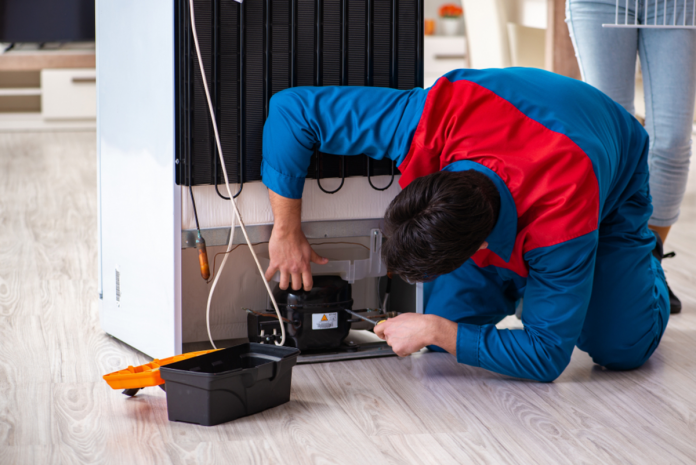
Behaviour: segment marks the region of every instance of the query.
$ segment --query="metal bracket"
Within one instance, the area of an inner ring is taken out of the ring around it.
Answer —
[[[373,218],[371,219],[324,221],[302,222],[302,229],[308,239],[340,238],[351,237],[360,237],[372,235],[375,229],[380,230],[383,218]],[[223,246],[228,244],[230,231],[230,227],[202,229],[201,234],[205,240],[207,246]],[[247,232],[252,243],[264,242],[270,240],[273,224],[247,225]],[[197,232],[194,228],[189,230],[182,230],[182,248],[195,248]],[[245,240],[240,227],[236,225],[234,233],[233,244],[244,244]]]

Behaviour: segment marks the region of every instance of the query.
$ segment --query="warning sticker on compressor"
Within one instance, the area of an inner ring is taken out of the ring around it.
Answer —
[[[332,313],[321,313],[312,315],[312,330],[330,329],[338,328],[338,312]]]

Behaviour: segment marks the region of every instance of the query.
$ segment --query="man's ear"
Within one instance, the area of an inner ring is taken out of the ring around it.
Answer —
[[[479,251],[480,250],[488,248],[488,244],[485,240],[482,245],[479,247]]]

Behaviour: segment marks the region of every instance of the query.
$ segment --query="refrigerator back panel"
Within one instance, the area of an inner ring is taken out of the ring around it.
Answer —
[[[195,0],[196,23],[204,65],[219,126],[226,167],[231,183],[259,180],[262,155],[262,129],[268,112],[270,97],[288,87],[336,85],[374,86],[408,89],[423,86],[423,0],[247,0],[240,4],[233,0]],[[177,185],[224,184],[200,73],[197,65],[186,0],[177,0],[176,23],[176,141]],[[390,160],[370,161],[364,155],[344,157],[316,152],[311,162],[308,177],[315,178],[358,176],[390,174],[396,170]]]

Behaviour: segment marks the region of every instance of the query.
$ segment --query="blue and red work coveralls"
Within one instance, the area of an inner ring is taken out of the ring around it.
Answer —
[[[546,381],[555,380],[567,366],[575,346],[589,353],[596,363],[614,369],[630,369],[642,365],[657,348],[670,316],[663,269],[652,254],[656,238],[646,226],[652,210],[648,186],[648,135],[635,119],[601,92],[582,82],[534,69],[516,68],[496,70],[455,70],[440,78],[432,88],[406,91],[364,87],[298,87],[279,92],[271,100],[269,116],[264,128],[262,178],[267,187],[281,196],[300,199],[313,149],[340,155],[365,154],[378,160],[385,157],[397,161],[402,189],[416,178],[441,170],[477,170],[490,177],[502,197],[499,218],[487,240],[489,248],[480,250],[458,270],[425,284],[425,311],[458,322],[457,361],[517,377]],[[494,325],[514,312],[516,301],[524,297],[523,329],[501,330]]]

